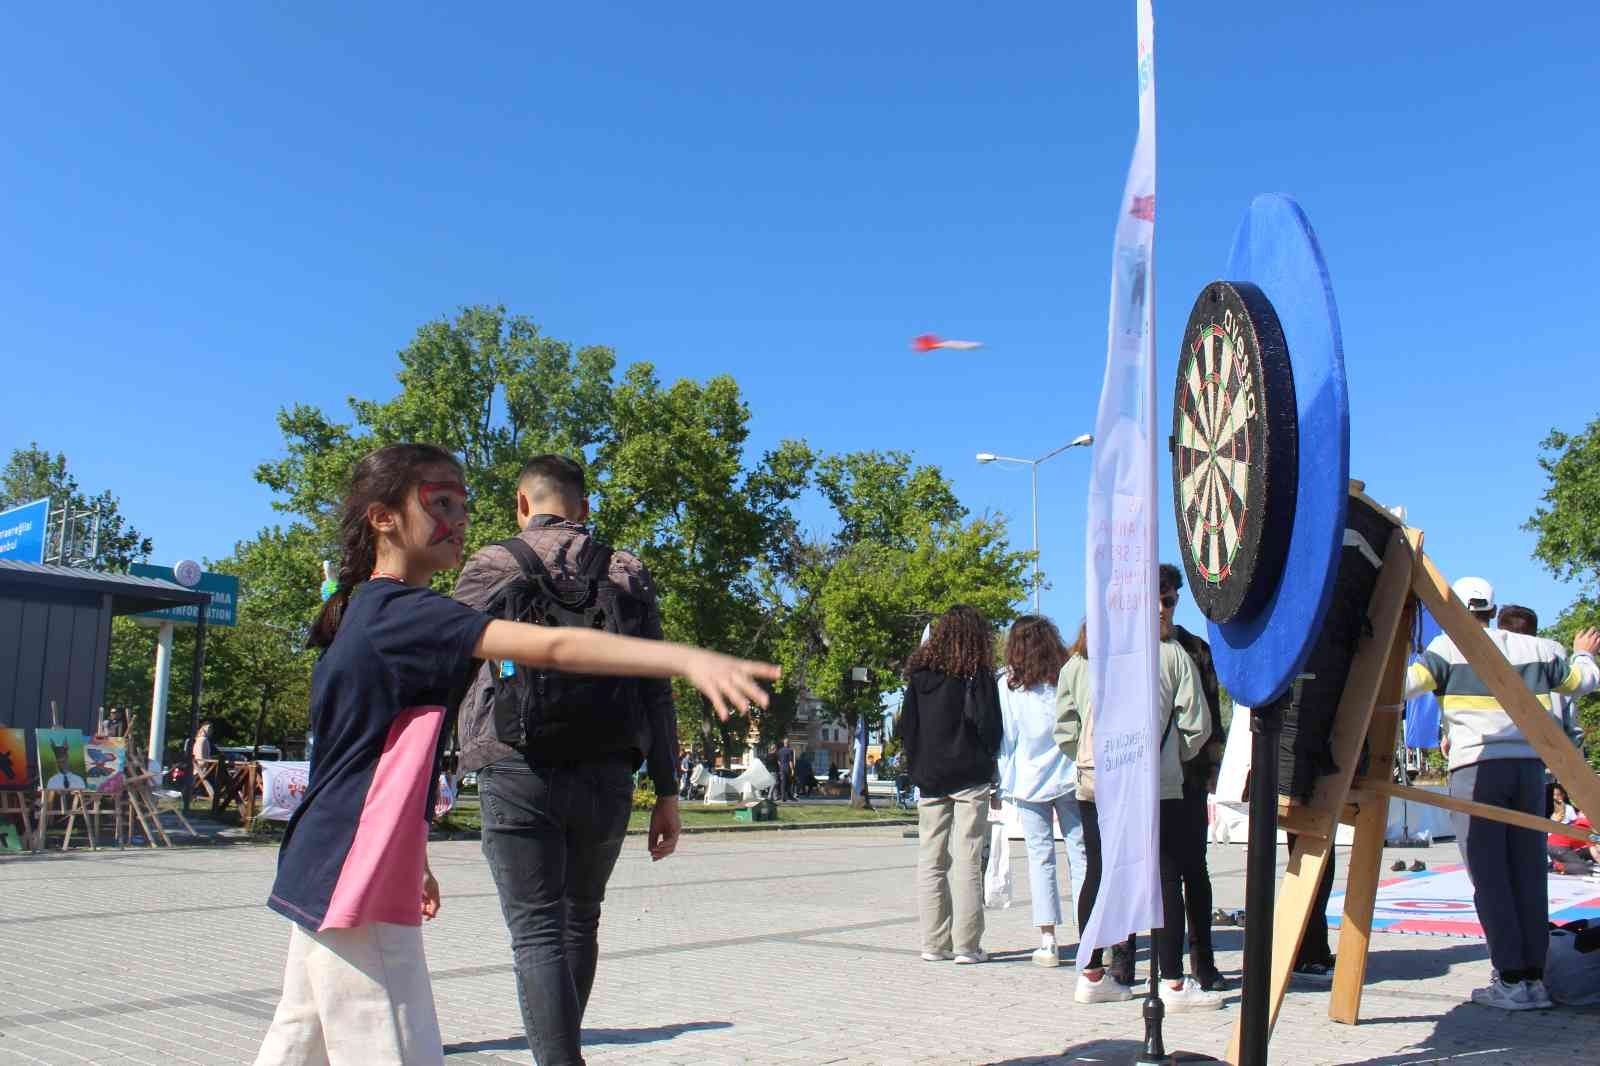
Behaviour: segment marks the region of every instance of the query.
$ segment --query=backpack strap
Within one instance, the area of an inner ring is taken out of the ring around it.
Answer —
[[[518,564],[523,574],[528,580],[549,579],[549,572],[536,552],[524,541],[519,537],[512,537],[497,543],[498,545],[508,550]]]
[[[579,576],[598,585],[608,583],[610,568],[615,549],[591,540],[591,545],[597,548],[579,570]]]

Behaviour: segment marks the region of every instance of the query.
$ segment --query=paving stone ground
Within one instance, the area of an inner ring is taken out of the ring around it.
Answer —
[[[995,961],[974,968],[920,962],[912,883],[916,844],[897,828],[688,836],[676,857],[652,865],[641,840],[631,840],[611,885],[602,928],[602,966],[586,1021],[585,1046],[590,1063],[1054,1063],[1130,1061],[1142,1032],[1139,1002],[1082,1006],[1072,1003],[1073,968],[1042,969],[1027,959],[1035,941],[1022,876],[1017,906],[990,914],[985,944]],[[0,920],[8,971],[0,980],[0,1063],[250,1063],[276,1003],[289,928],[263,905],[277,854],[270,846],[234,846],[0,859]],[[1600,1012],[1567,1010],[1509,1015],[1465,1002],[1471,989],[1488,981],[1486,950],[1479,941],[1377,934],[1359,1026],[1329,1022],[1326,989],[1291,991],[1271,1045],[1273,1062],[1298,1064],[1600,1063]],[[530,1062],[516,1009],[507,938],[486,866],[474,841],[433,843],[429,850],[444,891],[444,911],[425,933],[449,1064],[479,1066]],[[1167,1048],[1221,1054],[1239,1010],[1237,989],[1222,1012],[1167,1017]],[[1210,854],[1218,905],[1243,906],[1244,847],[1214,844]],[[1218,932],[1219,964],[1238,981],[1242,930]],[[1436,863],[1457,861],[1449,845],[1387,854]],[[1023,872],[1023,848],[1015,843],[1013,869]]]

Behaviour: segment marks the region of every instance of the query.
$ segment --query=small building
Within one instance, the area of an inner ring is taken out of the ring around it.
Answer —
[[[93,733],[104,698],[113,616],[210,602],[210,595],[163,580],[10,560],[0,560],[0,724],[24,728],[50,728],[52,700],[61,726]]]

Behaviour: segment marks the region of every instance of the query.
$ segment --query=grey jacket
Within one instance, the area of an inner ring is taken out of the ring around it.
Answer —
[[[646,760],[657,795],[677,794],[677,723],[670,682],[663,679],[641,680],[648,748],[639,754]],[[461,770],[476,770],[502,759],[517,757],[518,752],[496,740],[491,711],[492,691],[491,666],[482,664],[461,705],[458,727],[462,746]],[[570,573],[592,536],[583,525],[550,516],[535,516],[533,524],[519,534],[554,575]],[[475,609],[484,610],[501,587],[521,572],[508,549],[491,544],[477,551],[461,570],[453,597]],[[663,639],[655,586],[645,566],[635,555],[615,549],[608,578],[615,586],[645,605],[645,620],[639,636],[649,639]]]

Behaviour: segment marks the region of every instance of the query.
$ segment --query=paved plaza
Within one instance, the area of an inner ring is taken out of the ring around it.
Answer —
[[[990,965],[962,967],[920,962],[912,884],[916,845],[897,828],[692,835],[666,863],[650,864],[642,838],[631,839],[611,885],[603,924],[601,970],[586,1021],[585,1049],[591,1063],[1016,1063],[1128,1061],[1142,1032],[1139,1002],[1083,1007],[1071,1002],[1075,970],[1037,968],[1027,957],[1035,942],[1022,875],[1017,906],[989,914]],[[277,854],[274,847],[238,845],[0,859],[0,915],[10,972],[0,985],[0,1063],[250,1063],[277,999],[289,927],[263,906]],[[1571,1063],[1600,1061],[1600,1011],[1561,1010],[1509,1015],[1463,1002],[1490,972],[1482,942],[1377,933],[1360,1026],[1340,1026],[1326,1019],[1327,990],[1292,990],[1272,1042],[1274,1062],[1298,1064]],[[449,1064],[483,1066],[529,1062],[513,991],[508,942],[488,872],[475,841],[429,845],[444,894],[443,914],[427,928],[427,947]],[[1221,1054],[1238,1011],[1237,984],[1223,1012],[1168,1016],[1167,1048]],[[1210,853],[1219,906],[1243,906],[1244,847],[1214,845]],[[1219,931],[1219,966],[1237,979],[1242,930]],[[1435,863],[1457,861],[1453,846],[1388,853]],[[1013,870],[1024,873],[1021,842],[1013,844]]]

